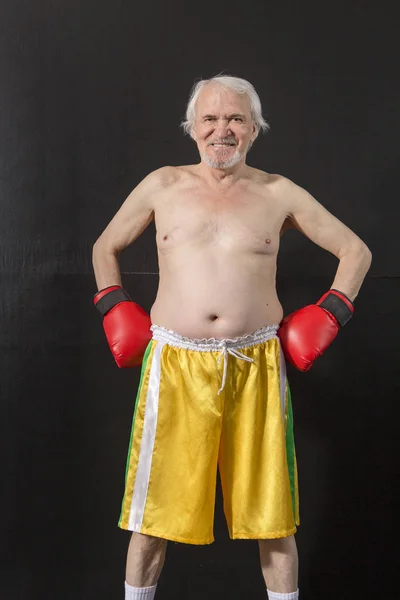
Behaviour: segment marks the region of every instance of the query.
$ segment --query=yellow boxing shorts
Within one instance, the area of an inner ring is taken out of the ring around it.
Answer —
[[[284,358],[277,335],[278,326],[266,326],[251,334],[233,339],[188,339],[164,328],[152,325],[153,336],[145,353],[135,408],[127,463],[125,489],[119,526],[124,529],[188,544],[208,544],[214,541],[213,529],[217,470],[219,466],[224,503],[224,511],[230,536],[234,539],[258,539],[286,537],[294,533],[299,522],[297,472],[294,442],[292,409]]]

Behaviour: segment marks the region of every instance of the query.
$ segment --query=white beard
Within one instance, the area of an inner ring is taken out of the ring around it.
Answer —
[[[202,161],[210,167],[216,169],[227,169],[231,168],[240,162],[250,149],[252,145],[251,141],[247,149],[240,152],[238,150],[228,159],[219,159],[211,157],[205,153],[200,155]]]

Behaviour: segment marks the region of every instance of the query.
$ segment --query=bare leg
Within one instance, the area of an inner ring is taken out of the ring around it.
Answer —
[[[130,586],[139,587],[146,587],[155,585],[157,582],[164,564],[167,545],[167,540],[141,534],[133,532],[131,538],[128,550],[126,568],[126,581]]]
[[[277,539],[259,540],[260,559],[263,575],[267,588],[271,591],[279,593],[288,593],[295,592],[298,587],[298,559],[297,548],[294,536]]]

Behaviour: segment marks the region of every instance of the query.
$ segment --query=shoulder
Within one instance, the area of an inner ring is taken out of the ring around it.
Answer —
[[[284,227],[281,233],[293,227],[299,215],[304,215],[308,218],[313,217],[316,211],[324,210],[322,206],[303,188],[287,177],[279,174],[253,170],[257,171],[254,175],[258,182],[258,184],[264,191],[266,198],[272,198],[276,201],[285,217]]]
[[[293,188],[297,186],[287,178],[283,176],[278,174],[272,173],[251,167],[249,167],[248,175],[251,182],[267,189],[271,192],[279,193],[280,192],[286,192]]]
[[[268,183],[269,187],[277,193],[284,194],[284,195],[291,194],[289,195],[295,194],[302,189],[300,187],[287,177],[279,174],[269,174],[269,178]]]
[[[179,179],[180,175],[178,167],[170,166],[165,166],[155,170],[150,173],[142,180],[142,184],[155,189],[160,188],[164,188],[168,187],[173,184]]]
[[[272,175],[270,181],[269,188],[287,208],[289,213],[301,209],[301,208],[313,206],[319,204],[313,196],[305,189],[287,177],[280,175]]]

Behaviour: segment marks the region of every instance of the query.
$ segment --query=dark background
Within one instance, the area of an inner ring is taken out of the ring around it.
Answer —
[[[305,375],[290,369],[300,476],[301,524],[298,535],[301,600],[398,598],[398,500],[393,491],[398,480],[399,316],[399,132],[398,27],[393,2],[251,2],[238,5],[75,0],[0,0],[0,318],[1,468],[0,600],[122,600],[127,534],[117,528],[138,370],[118,370],[106,345],[99,316],[91,304],[95,286],[91,263],[91,246],[131,190],[149,172],[161,166],[198,161],[195,145],[178,130],[193,81],[224,71],[251,80],[259,94],[272,130],[255,143],[248,164],[292,178],[358,234],[373,251],[373,264],[356,302],[356,315],[322,359]],[[229,541],[218,493],[214,545],[195,548],[171,543],[156,598],[203,599],[266,598],[255,542]],[[282,238],[277,285],[285,313],[318,299],[332,283],[337,260],[294,231]],[[124,284],[135,300],[149,311],[159,282],[153,224],[121,258]]]

